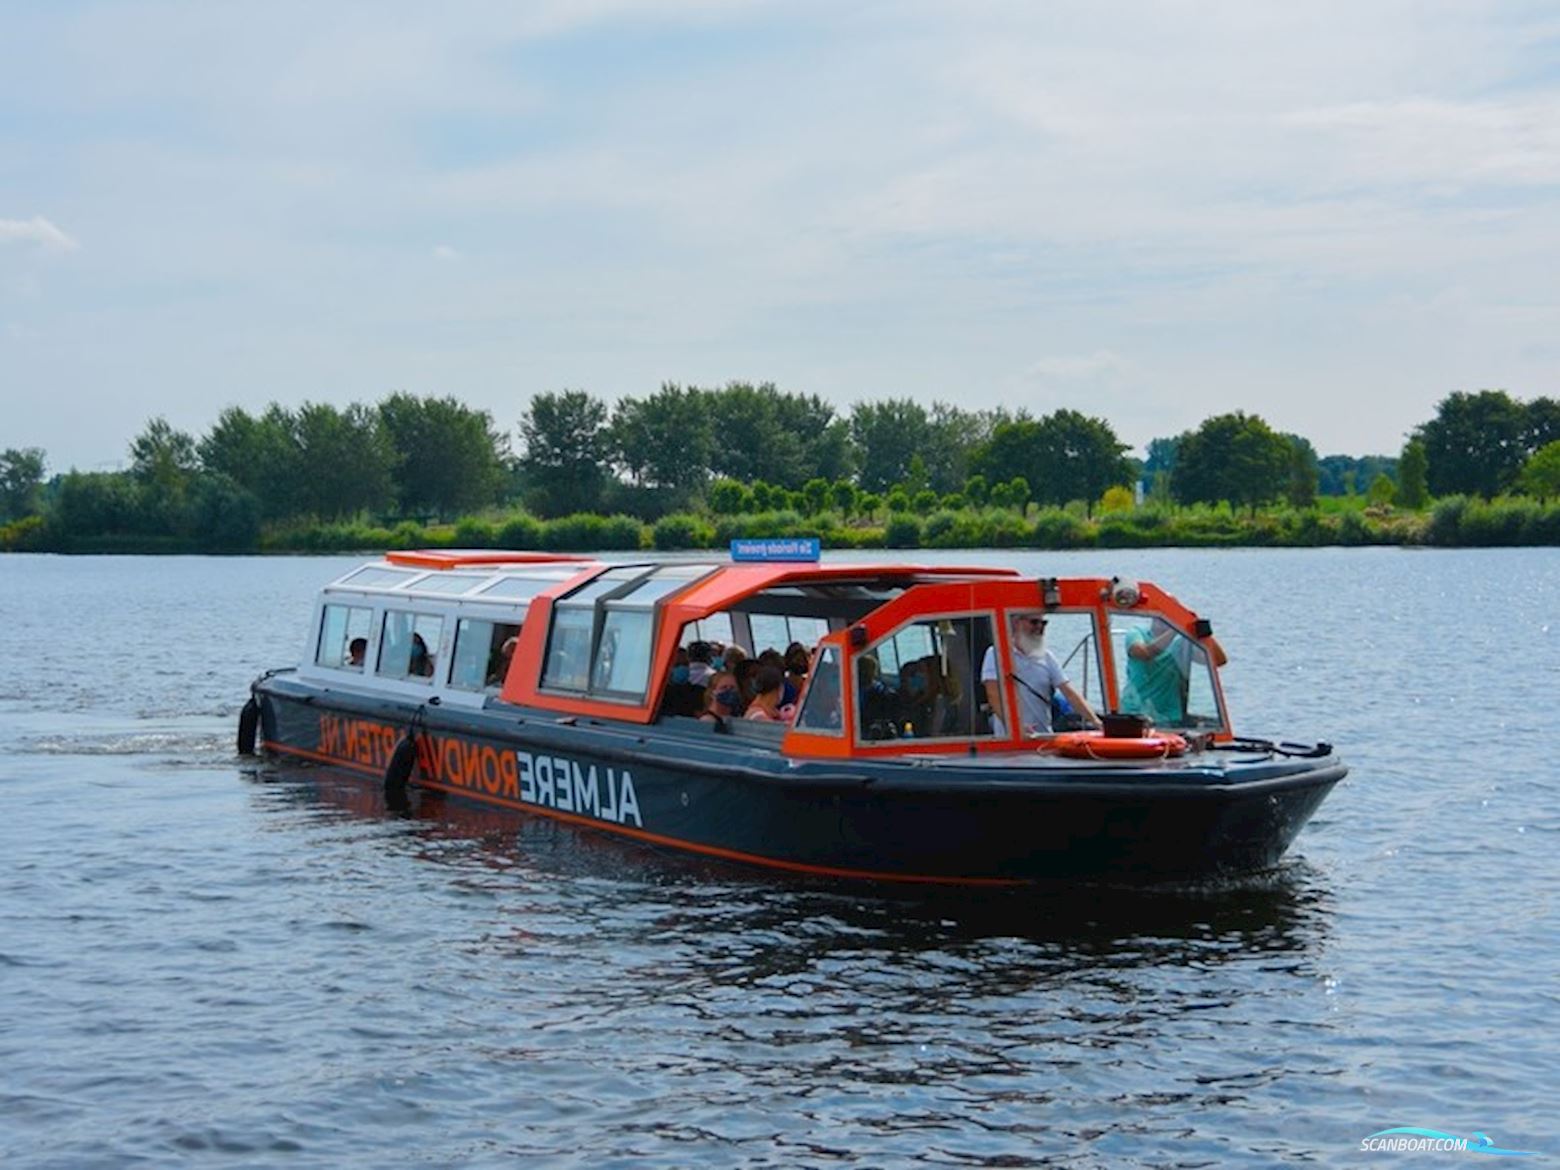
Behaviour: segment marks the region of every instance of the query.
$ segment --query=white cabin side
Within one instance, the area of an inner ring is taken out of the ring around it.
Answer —
[[[541,592],[600,565],[586,561],[550,563],[485,564],[433,569],[392,564],[387,560],[361,565],[326,586],[317,598],[299,661],[298,676],[321,686],[351,688],[423,703],[433,696],[443,705],[478,708],[498,694],[507,660],[503,655],[504,643],[519,633],[532,599]]]

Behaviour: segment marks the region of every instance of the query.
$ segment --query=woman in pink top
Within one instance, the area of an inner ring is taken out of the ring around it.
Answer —
[[[758,668],[753,681],[755,693],[746,713],[746,719],[790,723],[795,713],[794,704],[781,705],[785,674],[781,669],[770,664],[764,664]]]

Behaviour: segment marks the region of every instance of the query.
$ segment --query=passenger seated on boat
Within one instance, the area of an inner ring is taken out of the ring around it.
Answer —
[[[488,673],[485,682],[486,686],[501,686],[507,676],[518,641],[518,636],[510,636],[504,640]]]
[[[792,642],[787,648],[784,656],[785,668],[787,673],[798,688],[800,688],[808,673],[810,662],[810,655],[808,650],[801,642]]]
[[[857,697],[859,717],[864,737],[870,739],[895,738],[898,733],[898,719],[899,693],[883,682],[879,675],[879,662],[874,654],[866,653],[857,658]]]
[[[687,652],[680,648],[675,655],[666,685],[663,689],[660,712],[662,716],[671,715],[693,717],[699,715],[704,705],[704,688],[690,682],[690,666]]]
[[[744,716],[749,720],[790,723],[796,714],[794,705],[786,705],[781,702],[784,680],[782,669],[767,663],[758,667],[754,684],[756,693]]]
[[[734,675],[728,672],[721,672],[713,676],[705,691],[704,704],[698,718],[722,724],[727,719],[740,717],[745,707]]]
[[[716,668],[734,671],[744,662],[748,661],[749,657],[745,649],[734,642],[721,645],[717,656],[719,664]]]
[[[360,669],[364,668],[367,643],[367,639],[360,636],[352,639],[349,644],[349,653],[346,665],[351,668]]]
[[[1066,677],[1055,655],[1044,646],[1047,621],[1042,613],[1015,614],[1012,624],[1012,650],[1013,670],[1009,677],[1014,683],[1020,703],[1019,722],[1022,736],[1052,735],[1052,696],[1059,691],[1089,726],[1099,726],[1099,720],[1087,702]],[[997,667],[997,646],[987,649],[979,675],[993,713],[1001,710],[1001,676]],[[1008,735],[999,716],[992,714],[993,728],[1000,737]]]
[[[695,639],[687,648],[689,663],[689,681],[702,687],[707,685],[716,671],[712,664],[713,652],[710,642]]]
[[[752,701],[756,693],[754,686],[754,680],[760,664],[755,660],[744,657],[734,664],[728,663],[727,669],[735,678],[745,706]]]
[[[899,709],[898,716],[900,723],[912,725],[915,736],[923,737],[933,733],[933,712],[940,693],[940,659],[934,654],[902,664],[900,671]]]
[[[412,636],[412,648],[408,668],[408,675],[430,677],[434,674],[434,662],[426,643],[421,634],[414,632]]]

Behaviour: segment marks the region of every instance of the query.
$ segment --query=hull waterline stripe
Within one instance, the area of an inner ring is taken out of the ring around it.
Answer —
[[[1012,887],[1028,884],[1022,879],[965,877],[909,874],[822,866],[773,858],[689,841],[643,830],[619,826],[602,821],[485,794],[477,797],[471,790],[437,783],[421,778],[414,781],[421,786],[482,803],[498,805],[518,812],[540,816],[645,842],[698,853],[726,860],[817,876],[862,879],[907,883],[993,887]],[[261,745],[266,749],[377,777],[383,776],[382,770],[352,761],[347,761],[313,750],[266,740]]]

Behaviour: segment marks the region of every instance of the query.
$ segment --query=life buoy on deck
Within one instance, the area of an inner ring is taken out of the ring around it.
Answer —
[[[1070,758],[1107,760],[1130,759],[1160,759],[1183,755],[1189,748],[1185,738],[1177,734],[1166,732],[1157,732],[1141,737],[1109,737],[1096,732],[1081,731],[1061,734],[1052,738],[1044,748]]]

